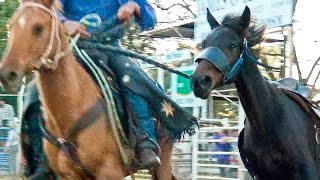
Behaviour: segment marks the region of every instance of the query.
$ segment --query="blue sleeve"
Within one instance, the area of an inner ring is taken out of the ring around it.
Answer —
[[[65,9],[65,7],[67,0],[59,0],[61,4],[62,8],[62,13],[61,11],[56,11],[56,12],[58,16],[58,17],[63,24],[66,20],[67,22],[67,18],[63,15],[63,12],[62,14],[64,7]]]
[[[150,30],[154,28],[157,23],[157,18],[154,10],[150,4],[145,0],[135,0],[135,1],[140,7],[140,9],[141,17],[136,19],[137,22],[140,26],[142,31],[146,30]]]

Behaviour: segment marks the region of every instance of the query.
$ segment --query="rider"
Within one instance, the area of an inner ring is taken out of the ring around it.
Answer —
[[[126,22],[133,16],[135,16],[136,22],[140,25],[141,30],[152,29],[155,25],[157,21],[154,9],[150,6],[146,0],[101,0],[93,1],[71,0],[60,0],[63,8],[63,12],[58,12],[58,15],[63,25],[66,32],[69,36],[74,36],[79,33],[81,38],[88,39],[91,37],[90,32],[86,27],[79,23],[80,19],[85,16],[93,13],[98,14],[103,22],[116,16],[120,22]],[[129,58],[125,56],[117,55],[111,54],[113,55],[108,55],[108,65],[114,70],[115,74],[121,81],[120,86],[123,90],[125,95],[132,107],[139,122],[140,126],[143,130],[146,136],[137,146],[138,157],[142,167],[151,168],[160,165],[160,160],[157,154],[159,150],[155,125],[153,119],[153,112],[151,112],[146,100],[130,90],[123,85],[121,83],[125,83],[130,80],[130,76],[125,75],[126,71],[120,70],[121,67],[128,66]],[[123,37],[118,37],[118,39],[108,43],[117,47],[121,47],[119,39]]]

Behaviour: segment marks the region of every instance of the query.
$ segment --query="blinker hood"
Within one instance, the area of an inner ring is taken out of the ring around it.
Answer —
[[[228,73],[230,69],[229,63],[227,58],[223,52],[223,51],[216,47],[211,46],[206,48],[195,58],[195,62],[198,63],[203,59],[208,61],[214,65],[224,76],[225,77]]]

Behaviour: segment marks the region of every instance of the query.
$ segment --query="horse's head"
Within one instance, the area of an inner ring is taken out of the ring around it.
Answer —
[[[19,91],[24,74],[33,70],[38,69],[43,66],[52,66],[52,62],[55,58],[55,54],[61,50],[61,43],[59,37],[57,37],[59,27],[57,16],[50,10],[55,0],[42,0],[30,1],[24,0],[20,7],[15,13],[9,22],[8,27],[9,36],[8,37],[7,48],[2,60],[0,70],[0,81],[8,92],[14,92]]]
[[[205,48],[196,59],[198,65],[191,79],[191,83],[195,96],[202,98],[207,98],[212,90],[222,85],[232,67],[240,56],[243,46],[244,39],[247,38],[249,46],[253,46],[261,41],[264,30],[264,26],[257,29],[253,26],[249,27],[251,20],[251,14],[250,9],[246,7],[241,16],[231,16],[229,15],[225,17],[220,25],[207,9],[207,19],[211,27],[212,31],[202,43],[202,47]],[[250,37],[254,37],[251,40]]]

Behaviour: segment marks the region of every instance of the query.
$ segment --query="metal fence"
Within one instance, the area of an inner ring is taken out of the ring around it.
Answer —
[[[200,126],[205,123],[205,127],[200,128],[194,136],[192,142],[193,146],[192,163],[192,180],[205,180],[209,179],[220,180],[247,180],[251,179],[242,164],[237,145],[238,141],[239,127],[236,123],[235,125],[224,126],[220,123],[221,119],[199,119]],[[222,131],[227,132],[227,134],[223,134]]]
[[[11,100],[9,104],[14,106],[16,115],[11,122],[4,123],[2,122],[0,123],[7,126],[0,126],[0,179],[8,179],[13,180],[20,179],[21,169],[20,171],[21,156],[19,142],[19,136],[21,124],[20,120],[21,120],[22,109],[23,105],[23,100],[22,102],[24,91],[25,85],[22,85],[20,92],[16,94],[0,94],[0,96],[7,100]]]

